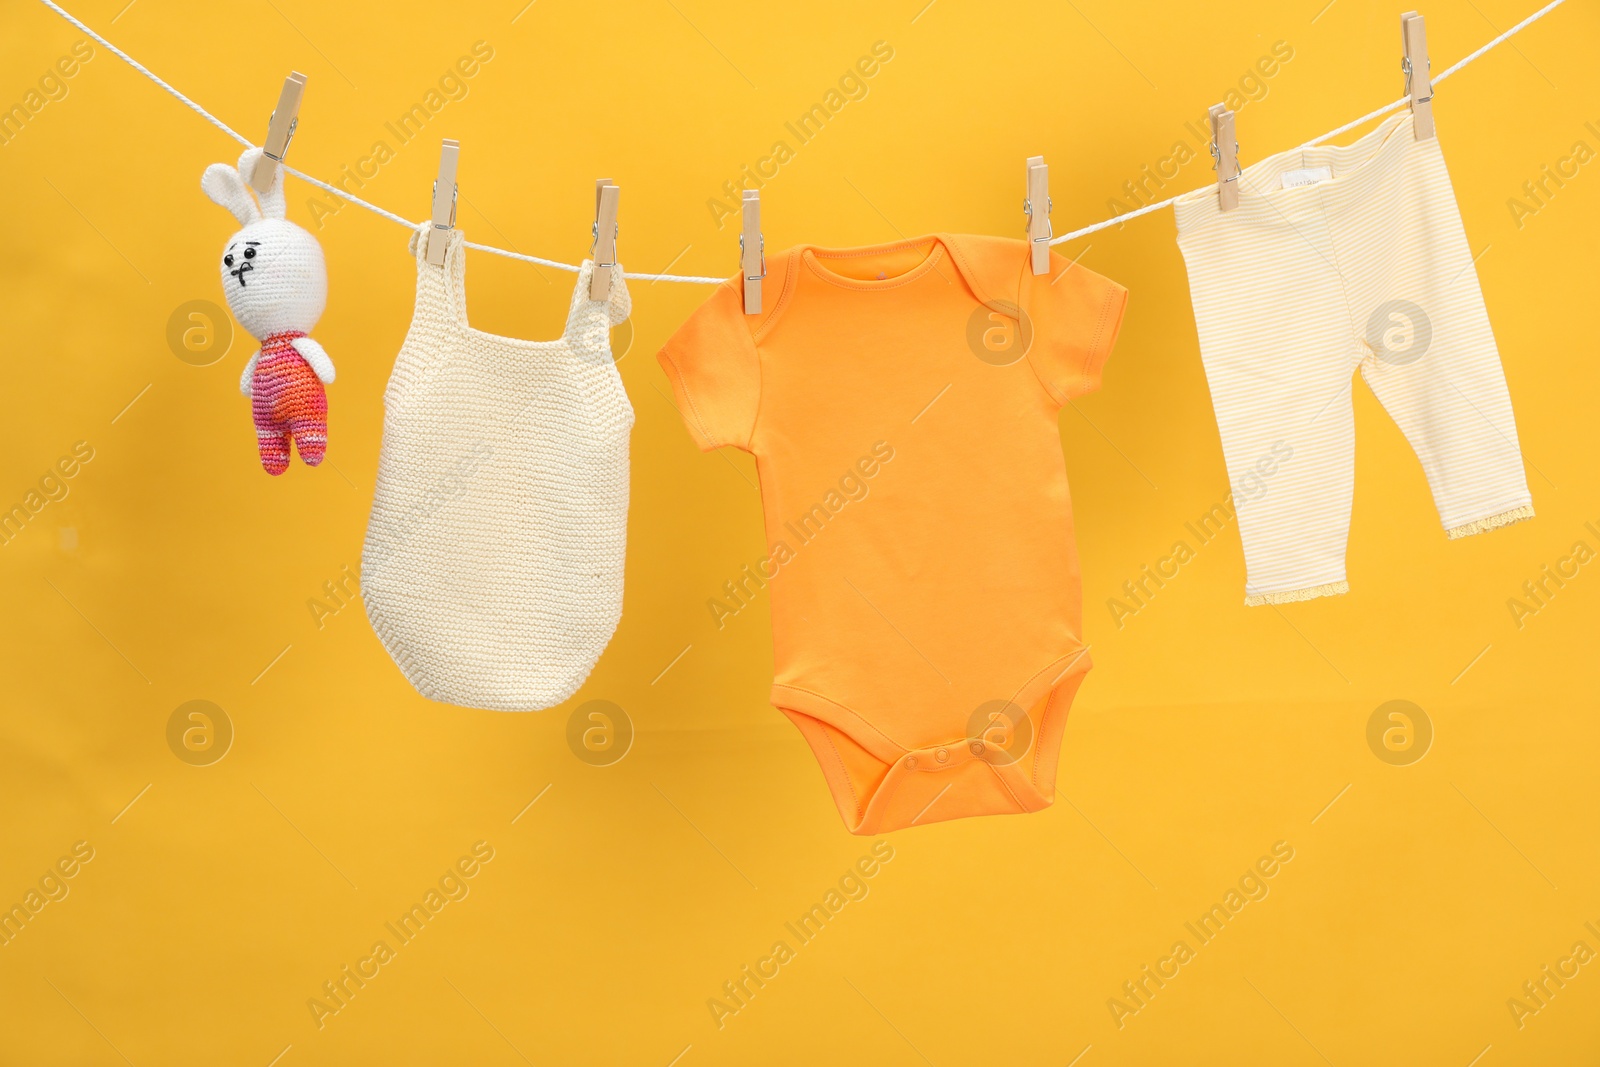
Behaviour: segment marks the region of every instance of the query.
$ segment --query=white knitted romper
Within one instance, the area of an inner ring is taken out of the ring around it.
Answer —
[[[376,490],[363,553],[361,585],[369,620],[386,649],[413,686],[429,699],[494,710],[538,710],[561,703],[581,686],[612,636],[621,614],[629,484],[629,438],[634,415],[609,350],[609,327],[627,318],[631,303],[619,267],[614,273],[609,304],[588,299],[592,264],[583,263],[564,330],[557,341],[533,342],[495,336],[470,328],[465,312],[463,234],[451,230],[443,267],[426,262],[426,229],[411,239],[419,270],[414,317],[384,394],[385,416]]]

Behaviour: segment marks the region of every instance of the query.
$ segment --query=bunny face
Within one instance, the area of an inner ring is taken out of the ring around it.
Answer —
[[[228,241],[220,260],[221,282],[230,308],[242,327],[258,339],[288,330],[310,333],[325,308],[327,286],[325,262],[319,245],[309,233],[284,219],[264,219],[245,226]]]
[[[209,166],[202,179],[202,189],[211,199],[229,209],[244,226],[227,242],[220,260],[221,279],[228,303],[240,325],[259,340],[284,331],[311,332],[325,307],[327,289],[326,268],[320,245],[310,233],[286,220],[281,168],[277,171],[271,189],[257,200],[247,182],[261,157],[262,149],[252,147],[243,153],[236,168],[221,163]]]

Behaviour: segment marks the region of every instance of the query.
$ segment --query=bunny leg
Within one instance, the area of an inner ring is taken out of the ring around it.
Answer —
[[[289,462],[289,435],[282,427],[257,426],[258,447],[262,466],[271,475],[280,475],[287,469]]]
[[[305,465],[315,467],[323,460],[327,443],[327,401],[323,384],[306,364],[302,363],[298,368],[292,389],[287,391],[283,413],[285,425],[294,438],[296,449]]]
[[[291,418],[287,424],[289,432],[293,435],[295,447],[302,461],[308,466],[314,467],[320,464],[325,454],[327,443],[327,425],[325,413],[319,415],[309,414]]]
[[[289,461],[289,440],[286,426],[274,409],[275,384],[269,379],[255,383],[258,387],[253,390],[252,403],[253,420],[256,431],[260,458],[263,468],[271,475],[281,475],[287,468]]]

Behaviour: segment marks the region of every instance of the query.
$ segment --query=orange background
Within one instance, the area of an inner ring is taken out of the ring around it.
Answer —
[[[846,834],[801,737],[767,704],[772,642],[764,603],[715,628],[705,602],[764,549],[750,460],[695,452],[651,354],[709,290],[638,281],[620,367],[637,412],[626,614],[611,647],[573,702],[533,715],[435,706],[409,690],[340,581],[357,570],[380,441],[381,392],[411,311],[413,271],[400,227],[350,206],[321,221],[332,295],[316,334],[336,364],[328,464],[273,480],[260,471],[238,373],[254,346],[172,348],[168,322],[187,301],[221,302],[215,260],[234,223],[197,188],[202,169],[239,148],[101,48],[0,149],[9,383],[0,398],[0,508],[21,502],[80,440],[94,452],[0,551],[2,907],[64,886],[0,952],[0,1062],[25,1064],[814,1064],[1583,1064],[1600,1054],[1600,968],[1589,962],[1520,1026],[1507,1003],[1582,942],[1600,951],[1595,633],[1600,573],[1591,561],[1520,625],[1507,604],[1582,541],[1600,551],[1593,253],[1600,231],[1595,7],[1572,2],[1439,87],[1434,109],[1511,386],[1538,520],[1447,543],[1415,457],[1362,386],[1349,596],[1275,608],[1243,608],[1243,561],[1232,525],[1120,628],[1105,603],[1228,492],[1180,259],[1165,211],[1061,248],[1133,292],[1103,389],[1062,413],[1095,662],[1065,730],[1060,803],[1039,815],[948,823],[866,840]],[[365,185],[363,195],[413,220],[426,215],[439,137],[462,140],[460,224],[470,238],[575,263],[587,249],[596,176],[622,186],[622,261],[631,269],[731,275],[737,241],[706,206],[879,40],[895,55],[762,190],[769,247],[869,244],[933,230],[1019,234],[1025,156],[1047,156],[1057,232],[1094,220],[1181,140],[1198,153],[1156,196],[1206,184],[1208,159],[1187,124],[1242,84],[1239,136],[1247,164],[1400,95],[1398,9],[1365,0],[1211,5],[820,3],[763,9],[712,0],[623,3],[181,5],[161,0],[80,0],[73,12],[255,140],[290,68],[310,76],[291,164],[328,179],[355,162],[479,40],[495,54]],[[478,254],[468,261],[474,325],[527,338],[558,332],[573,276]],[[0,106],[23,101],[82,35],[37,3],[0,12]],[[1530,0],[1447,0],[1425,11],[1437,71],[1529,13]],[[458,894],[331,1016],[307,1006],[433,889]],[[585,763],[566,739],[575,709],[610,700],[636,731],[629,751],[609,767]],[[173,711],[195,699],[221,707],[234,736],[221,760],[196,767],[167,738]],[[1209,945],[1186,931],[1280,841],[1294,852]],[[810,943],[785,930],[877,848],[891,853]],[[1368,719],[1396,698],[1422,709],[1432,746],[1405,748],[1368,747]],[[782,939],[794,957],[721,1027],[708,1003]],[[1131,1017],[1107,1006],[1182,939],[1194,957]],[[1580,143],[1586,160],[1536,202],[1524,191]],[[312,226],[312,188],[289,181],[290,218]],[[1267,79],[1250,73],[1280,40],[1294,51]],[[439,884],[479,841],[493,858]]]

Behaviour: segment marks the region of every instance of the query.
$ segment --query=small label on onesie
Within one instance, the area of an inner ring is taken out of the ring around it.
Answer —
[[[1327,166],[1316,167],[1299,169],[1285,172],[1281,175],[1282,188],[1286,189],[1307,186],[1331,179],[1332,175],[1331,167]]]

